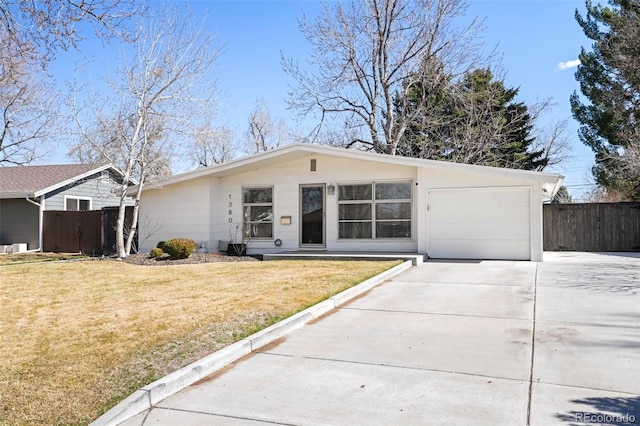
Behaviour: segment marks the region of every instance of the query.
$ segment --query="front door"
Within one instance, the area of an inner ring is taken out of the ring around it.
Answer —
[[[325,243],[325,216],[324,212],[325,206],[325,185],[300,185],[300,203],[301,207],[300,228],[300,245],[307,247],[324,247]]]

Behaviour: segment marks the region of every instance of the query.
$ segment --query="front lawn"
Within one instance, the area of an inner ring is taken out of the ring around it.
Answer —
[[[0,255],[0,266],[23,263],[31,263],[66,260],[79,259],[85,258],[85,256],[80,254],[49,253],[35,252],[27,252],[25,253],[12,253]]]
[[[137,389],[187,364],[236,341],[245,336],[398,264],[400,262],[330,261],[288,261],[213,263],[156,267],[141,266],[115,261],[86,260],[81,262],[0,265],[0,424],[86,424]]]

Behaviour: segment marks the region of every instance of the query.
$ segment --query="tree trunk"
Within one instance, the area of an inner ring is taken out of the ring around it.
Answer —
[[[127,256],[125,248],[124,233],[124,229],[126,206],[126,193],[128,186],[128,180],[125,180],[122,186],[122,192],[120,195],[120,200],[117,220],[116,227],[116,249],[118,258],[123,258]]]
[[[131,224],[128,237],[127,238],[125,250],[127,256],[131,254],[131,249],[134,238],[137,231],[138,223],[140,201],[141,197],[141,193],[144,182],[144,173],[138,184],[134,201],[134,206],[132,214]]]

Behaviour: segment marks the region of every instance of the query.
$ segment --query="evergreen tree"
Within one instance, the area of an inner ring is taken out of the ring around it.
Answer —
[[[412,116],[399,147],[401,155],[473,164],[533,170],[542,170],[547,163],[542,150],[533,150],[534,139],[532,135],[533,121],[526,104],[515,101],[519,88],[506,88],[503,80],[495,78],[490,69],[477,69],[466,74],[460,81],[454,82],[450,76],[440,77],[439,84],[432,84],[431,80],[417,82],[405,91],[405,99],[397,98],[396,103],[396,115]],[[416,114],[415,105],[426,105],[424,109]],[[444,72],[437,72],[433,75],[442,76]],[[425,102],[423,97],[428,97],[429,101]]]
[[[573,203],[573,200],[566,186],[562,185],[559,189],[556,194],[551,201],[551,204],[562,204]]]
[[[640,145],[640,2],[636,0],[610,0],[608,7],[593,4],[586,0],[587,13],[584,18],[576,10],[576,19],[587,37],[593,41],[591,52],[583,48],[579,57],[581,63],[575,75],[582,93],[589,102],[583,103],[579,95],[574,92],[570,100],[574,118],[580,123],[579,136],[582,142],[594,151],[596,164],[592,171],[597,183],[622,194],[629,199],[640,200],[640,173],[637,155]]]
[[[398,119],[406,121],[407,126],[398,146],[398,155],[409,157],[451,161],[452,151],[451,135],[452,123],[455,119],[454,103],[452,97],[452,76],[445,72],[444,67],[441,63],[427,65],[423,64],[423,69],[410,78],[405,85],[403,96],[397,93],[394,99],[394,110]]]

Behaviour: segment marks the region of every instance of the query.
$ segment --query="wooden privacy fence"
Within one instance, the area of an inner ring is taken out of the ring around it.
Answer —
[[[102,210],[80,211],[43,211],[43,251],[52,252],[77,253],[81,252],[88,255],[109,254],[114,253],[116,238],[115,229],[117,218],[118,208],[107,207]],[[131,223],[132,207],[127,207],[125,218],[125,239]],[[133,252],[137,246],[137,234],[134,239]]]
[[[640,202],[622,202],[618,203],[551,204],[544,204],[543,209],[543,249],[550,251],[640,251]]]
[[[43,211],[43,251],[50,252],[57,252],[74,253],[81,252],[92,255],[102,253],[102,211],[97,210],[95,211]]]

